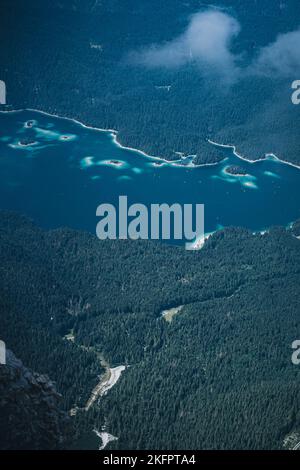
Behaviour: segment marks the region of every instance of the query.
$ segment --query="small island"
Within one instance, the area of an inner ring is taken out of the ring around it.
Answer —
[[[35,142],[34,140],[27,138],[20,140],[19,145],[24,146],[30,146],[36,144],[36,140]]]
[[[247,171],[242,167],[237,165],[230,165],[232,166],[228,166],[225,170],[226,173],[235,176],[245,176],[247,175]]]

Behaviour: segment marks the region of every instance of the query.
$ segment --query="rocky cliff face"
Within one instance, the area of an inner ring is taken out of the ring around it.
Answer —
[[[70,421],[65,412],[60,409],[60,403],[61,397],[57,392],[54,385],[47,376],[35,373],[25,367],[20,360],[17,359],[12,352],[8,350],[6,357],[6,365],[0,365],[0,449],[53,449],[58,448],[63,445],[66,441],[70,432]]]

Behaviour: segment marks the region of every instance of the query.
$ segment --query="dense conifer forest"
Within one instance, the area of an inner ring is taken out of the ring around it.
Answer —
[[[90,234],[66,228],[44,231],[23,215],[1,211],[0,219],[0,338],[24,365],[18,368],[33,376],[47,374],[62,397],[62,416],[70,415],[72,434],[71,447],[81,447],[95,429],[104,429],[118,439],[108,444],[112,449],[279,449],[291,447],[300,440],[300,367],[292,363],[292,343],[300,337],[300,220],[289,228],[273,227],[263,234],[254,234],[242,228],[226,228],[210,236],[201,250],[189,252],[181,248],[148,241],[100,241]],[[170,160],[193,154],[195,164],[216,163],[224,158],[224,151],[209,141],[236,146],[236,151],[252,161],[273,153],[281,159],[299,165],[300,108],[292,104],[292,82],[300,78],[299,51],[292,47],[287,55],[286,43],[299,35],[300,0],[215,0],[212,6],[210,0],[54,0],[50,2],[15,0],[0,0],[0,80],[6,83],[7,103],[0,110],[29,108],[77,119],[85,124],[105,129],[115,129],[122,144]],[[189,59],[179,66],[155,65],[137,59],[183,38],[195,13],[222,12],[234,27],[224,43],[225,55],[233,64],[229,77],[225,62],[221,69],[202,68],[190,50]],[[117,383],[104,395],[91,402],[94,391],[109,369],[125,366]],[[262,51],[271,44],[279,54],[275,55],[281,66],[265,72]]]
[[[104,425],[118,440],[110,444],[111,448],[193,449],[198,448],[282,448],[285,437],[299,428],[300,422],[299,368],[291,363],[292,342],[299,337],[300,279],[300,243],[296,236],[297,223],[292,229],[274,228],[264,235],[254,235],[245,229],[229,228],[212,236],[200,251],[191,252],[153,242],[123,241],[100,241],[90,234],[63,229],[46,232],[39,229],[29,220],[13,213],[2,212],[0,219],[0,279],[1,337],[25,364],[40,373],[46,373],[56,382],[67,412],[78,406],[77,416],[72,418],[76,438]],[[86,412],[84,407],[96,383],[104,372],[98,356],[102,356],[111,367],[122,365],[128,366],[115,386]],[[162,311],[180,306],[184,306],[168,323],[161,315]],[[72,331],[74,342],[65,338]]]
[[[254,61],[262,48],[276,41],[278,36],[299,29],[300,7],[299,1],[263,0],[217,0],[212,7],[230,15],[240,23],[240,33],[232,45],[232,51],[238,58],[241,74],[229,87],[226,83],[226,71],[218,75],[204,76],[198,65],[192,62],[181,68],[149,68],[131,63],[128,58],[133,51],[168,42],[179,36],[186,28],[192,14],[212,8],[211,1],[145,0],[138,2],[134,0],[100,2],[93,0],[62,0],[50,2],[31,1],[30,6],[23,0],[2,0],[0,7],[0,75],[7,85],[7,101],[11,108],[34,108],[56,114],[78,119],[86,124],[119,130],[118,139],[125,145],[144,150],[150,154],[173,160],[178,158],[175,152],[196,155],[195,162],[199,164],[215,162],[221,159],[220,152],[209,145],[207,140],[236,145],[238,152],[250,159],[262,158],[266,153],[275,153],[279,158],[299,164],[299,142],[300,112],[291,102],[291,83],[299,78],[291,59],[286,59],[291,71],[283,76],[261,74],[254,76],[246,72],[248,65]],[[10,34],[17,29],[18,34]]]

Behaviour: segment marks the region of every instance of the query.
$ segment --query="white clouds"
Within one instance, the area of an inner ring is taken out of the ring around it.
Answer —
[[[221,12],[212,12],[200,13],[194,16],[184,36],[186,44],[195,59],[215,66],[222,67],[234,66],[234,57],[230,50],[231,40],[239,34],[240,28],[239,23],[233,17]]]
[[[240,26],[237,20],[225,13],[218,11],[208,11],[200,13],[194,15],[183,34],[171,41],[163,45],[155,45],[143,51],[134,54],[131,58],[136,62],[149,67],[177,67],[185,64],[191,61],[196,61],[204,67],[207,65],[217,70],[235,70],[235,57],[230,50],[232,39],[237,36],[240,30]]]
[[[153,45],[141,51],[130,54],[130,61],[151,68],[177,68],[191,62],[197,63],[202,74],[214,72],[222,75],[223,79],[231,81],[239,77],[255,75],[264,75],[276,78],[284,77],[295,78],[300,72],[300,28],[295,31],[279,35],[274,42],[260,49],[257,55],[248,66],[241,68],[239,64],[240,55],[232,53],[232,44],[242,30],[238,21],[227,13],[216,10],[209,10],[193,15],[184,32],[174,39],[166,43]],[[247,51],[244,52],[243,57],[247,57]]]
[[[294,77],[300,73],[300,28],[298,30],[284,34],[279,35],[275,42],[261,49],[257,59],[253,65],[254,72],[271,76]]]

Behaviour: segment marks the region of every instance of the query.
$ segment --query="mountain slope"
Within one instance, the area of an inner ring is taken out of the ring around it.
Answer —
[[[54,385],[47,376],[37,374],[24,367],[21,361],[16,358],[9,349],[6,353],[6,365],[0,365],[0,449],[52,449],[61,448],[71,439],[71,425],[70,420],[60,407],[61,397],[57,392]]]
[[[227,229],[212,236],[201,251],[191,252],[150,242],[114,241],[101,242],[91,235],[66,229],[43,232],[26,219],[12,213],[1,213],[0,221],[1,299],[2,338],[29,366],[42,373],[51,373],[63,395],[65,408],[79,407],[75,420],[76,436],[106,425],[107,431],[119,438],[110,446],[121,448],[169,449],[190,448],[282,448],[284,437],[300,426],[299,368],[291,363],[292,343],[299,335],[298,323],[300,302],[300,242],[292,232],[277,227],[264,235],[253,235],[244,229]],[[81,410],[102,373],[99,363],[99,354],[112,366],[129,365],[116,385],[87,411]],[[169,323],[161,315],[162,310],[183,306]],[[74,342],[63,338],[70,332]]]

